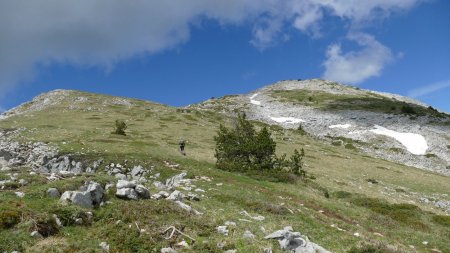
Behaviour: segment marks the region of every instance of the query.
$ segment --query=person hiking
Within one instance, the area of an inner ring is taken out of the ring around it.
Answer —
[[[185,148],[185,141],[182,137],[179,141],[179,145],[180,151],[185,157],[186,154],[184,150]]]

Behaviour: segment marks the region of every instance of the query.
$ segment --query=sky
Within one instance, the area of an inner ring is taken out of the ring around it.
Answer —
[[[71,89],[143,99],[176,106],[182,106],[229,94],[242,94],[281,80],[319,78],[336,81],[362,88],[411,96],[443,111],[450,112],[450,0],[251,0],[136,0],[132,1],[112,0],[35,0],[0,0],[0,112],[30,100],[36,95],[55,89]]]

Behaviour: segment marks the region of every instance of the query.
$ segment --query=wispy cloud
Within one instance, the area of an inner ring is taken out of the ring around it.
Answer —
[[[176,47],[188,41],[192,24],[207,19],[216,21],[224,25],[249,25],[253,27],[253,38],[250,42],[258,48],[266,48],[288,39],[291,32],[298,31],[310,36],[317,37],[321,36],[321,22],[326,15],[339,18],[350,24],[350,27],[356,27],[397,11],[407,10],[423,0],[373,0],[369,1],[351,0],[237,0],[218,1],[204,0],[174,0],[170,1],[142,0],[127,1],[119,0],[89,0],[67,1],[56,0],[14,1],[0,0],[0,97],[9,88],[24,80],[30,80],[36,73],[36,66],[52,64],[67,64],[85,67],[113,68],[116,63],[136,56],[151,54]],[[334,52],[338,49],[335,45]]]
[[[340,44],[333,44],[329,46],[327,53],[327,58],[323,64],[325,68],[323,76],[326,79],[338,81],[353,84],[357,84],[362,82],[371,77],[378,76],[386,64],[388,63],[394,58],[391,52],[391,50],[376,40],[373,36],[367,34],[360,33],[356,34],[350,34],[347,39],[356,43],[363,48],[358,51],[352,51],[343,53]]]
[[[446,81],[442,81],[428,85],[423,86],[418,88],[413,89],[409,91],[408,91],[407,95],[414,98],[422,97],[429,94],[433,93],[446,88],[450,87],[450,80],[444,80]]]

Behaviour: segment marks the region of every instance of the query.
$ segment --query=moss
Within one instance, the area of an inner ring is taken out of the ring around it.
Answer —
[[[10,228],[14,226],[20,222],[20,218],[21,216],[19,211],[13,210],[6,210],[0,212],[0,229],[5,229]]]
[[[333,195],[335,197],[339,199],[345,198],[349,198],[353,195],[349,192],[345,191],[336,191],[338,192],[334,192]]]
[[[373,198],[359,197],[361,198],[355,198],[351,200],[351,203],[355,204],[355,205],[367,208],[379,214],[387,216],[396,221],[413,228],[418,228],[426,230],[429,228],[423,223],[421,218],[423,214],[419,207],[415,206],[416,205],[401,203],[403,204],[391,204],[385,201],[379,199]]]
[[[450,216],[438,215],[434,215],[432,218],[433,222],[434,222],[443,226],[450,228]]]

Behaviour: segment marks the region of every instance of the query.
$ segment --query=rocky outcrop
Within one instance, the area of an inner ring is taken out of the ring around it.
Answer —
[[[292,227],[288,226],[281,230],[276,231],[266,236],[265,239],[273,239],[278,240],[281,249],[297,253],[331,253],[319,245],[309,241],[307,237],[302,235],[298,232],[293,232]]]
[[[86,208],[92,208],[99,205],[103,200],[104,195],[104,191],[103,187],[99,184],[90,180],[89,182],[86,182],[84,186],[80,188],[80,191],[67,191],[62,194],[59,200],[64,203],[70,203]]]
[[[135,200],[142,199],[146,199],[150,198],[150,192],[145,186],[137,184],[133,181],[119,180],[118,181],[116,185],[117,190],[115,195],[120,198],[124,199]]]

